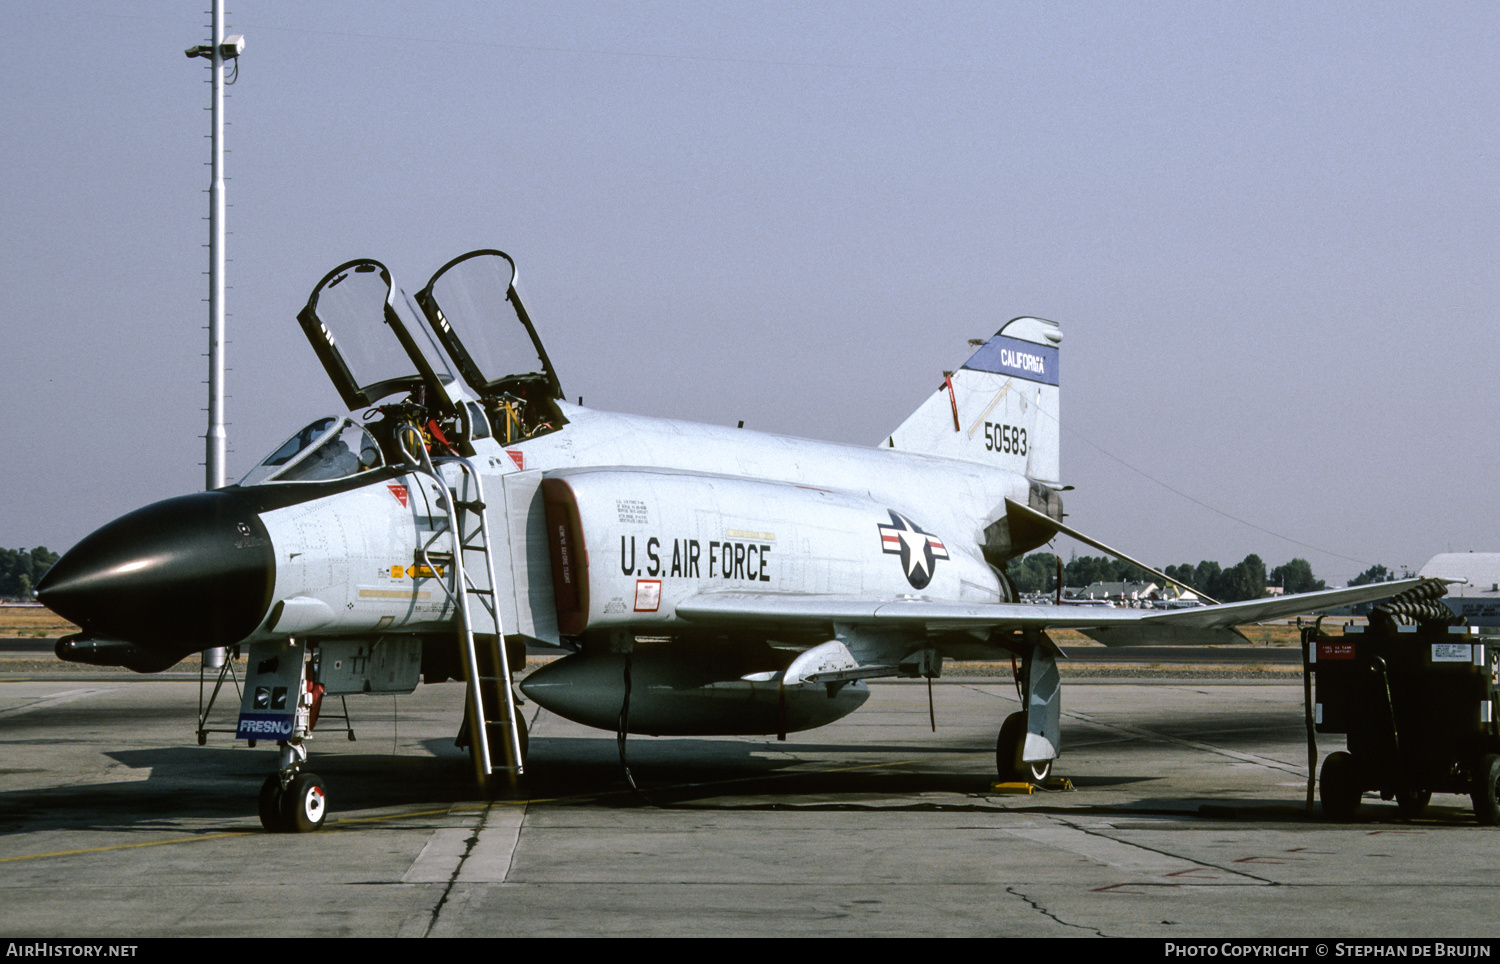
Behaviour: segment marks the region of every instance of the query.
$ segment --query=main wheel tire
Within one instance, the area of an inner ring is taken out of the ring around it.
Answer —
[[[263,828],[269,833],[281,833],[287,830],[283,819],[282,802],[283,793],[278,773],[271,773],[260,789],[258,800],[258,811]]]
[[[1414,789],[1396,791],[1396,800],[1400,816],[1406,820],[1418,819],[1425,810],[1431,799],[1432,794],[1430,790]]]
[[[996,752],[997,773],[1001,782],[1022,782],[1043,783],[1050,774],[1052,761],[1026,762],[1022,758],[1027,733],[1025,713],[1010,714],[1004,721],[997,737]]]
[[[1339,751],[1329,755],[1324,761],[1319,780],[1319,793],[1325,815],[1328,819],[1341,822],[1350,822],[1354,820],[1361,802],[1362,790],[1358,784],[1355,762],[1351,754]]]
[[[1494,826],[1500,823],[1500,755],[1486,754],[1480,758],[1475,770],[1471,792],[1471,798],[1476,816],[1481,825]]]
[[[321,828],[326,817],[327,804],[321,780],[317,775],[304,772],[298,774],[288,786],[281,799],[282,818],[287,831],[301,833],[313,832]]]

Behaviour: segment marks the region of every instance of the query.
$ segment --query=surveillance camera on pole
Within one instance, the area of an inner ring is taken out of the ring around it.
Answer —
[[[219,55],[221,59],[233,59],[238,57],[243,51],[245,44],[244,35],[229,35],[218,46]],[[184,49],[185,55],[189,58],[201,57],[213,60],[214,45],[198,45]]]

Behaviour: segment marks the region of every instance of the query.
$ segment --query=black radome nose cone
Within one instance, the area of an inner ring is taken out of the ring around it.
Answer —
[[[273,548],[264,525],[241,491],[229,489],[174,498],[139,509],[95,531],[61,557],[39,583],[36,596],[45,606],[97,637],[127,641],[179,659],[192,652],[241,640],[259,624],[269,606],[275,571]]]

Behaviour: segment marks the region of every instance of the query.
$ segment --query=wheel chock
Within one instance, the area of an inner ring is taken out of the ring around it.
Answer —
[[[992,784],[992,791],[996,793],[1009,794],[1024,794],[1028,795],[1034,792],[1034,788],[1032,784],[1028,782],[998,782]]]
[[[1028,782],[999,782],[991,784],[992,792],[1003,794],[1031,794],[1039,790],[1044,790],[1053,792],[1070,791],[1076,789],[1067,777],[1053,777],[1039,784],[1035,784]]]

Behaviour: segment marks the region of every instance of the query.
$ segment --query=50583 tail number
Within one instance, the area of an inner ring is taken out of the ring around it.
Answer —
[[[985,422],[985,450],[1008,454],[1027,455],[1027,434],[1025,428],[998,423]]]

